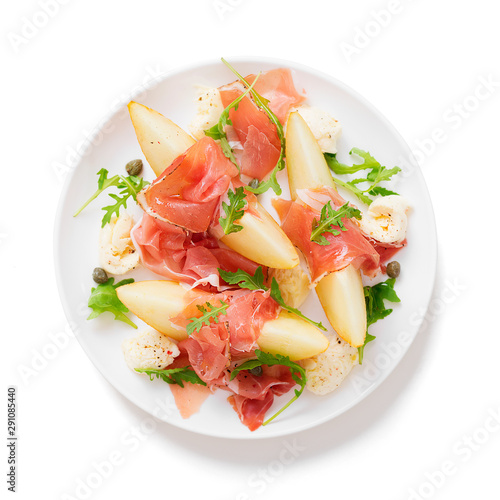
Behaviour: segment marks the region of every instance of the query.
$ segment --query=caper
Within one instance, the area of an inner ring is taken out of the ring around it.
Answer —
[[[401,267],[398,261],[393,261],[387,264],[386,272],[387,274],[390,278],[397,278],[400,274]]]
[[[103,284],[107,282],[108,280],[108,276],[105,270],[101,268],[98,267],[93,270],[92,277],[95,282],[99,284]]]
[[[249,370],[249,372],[251,375],[258,376],[258,377],[262,376],[263,372],[262,366],[258,366]]]
[[[255,178],[250,181],[249,185],[252,189],[256,189],[257,188],[259,184],[259,180],[256,178]]]
[[[136,176],[140,174],[142,171],[143,167],[143,163],[141,159],[137,159],[128,162],[125,167],[128,174],[132,176]]]

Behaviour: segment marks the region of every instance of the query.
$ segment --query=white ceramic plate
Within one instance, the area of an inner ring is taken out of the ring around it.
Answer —
[[[91,270],[98,265],[98,232],[107,195],[102,195],[75,219],[71,215],[96,189],[97,171],[104,166],[111,174],[124,173],[124,165],[131,159],[144,158],[125,108],[126,104],[109,118],[96,136],[95,144],[88,148],[82,160],[66,179],[60,202],[55,231],[55,257],[57,278],[63,307],[80,343],[99,371],[123,395],[145,411],[171,424],[197,433],[228,438],[263,438],[284,435],[315,426],[342,413],[363,399],[385,379],[400,361],[417,333],[431,296],[435,276],[436,254],[436,237],[433,211],[423,177],[418,167],[407,168],[410,150],[396,130],[373,106],[351,89],[329,76],[288,61],[244,58],[230,61],[244,75],[279,67],[292,67],[297,89],[306,89],[310,104],[323,108],[339,120],[344,131],[338,145],[340,161],[348,161],[348,151],[355,146],[370,151],[381,163],[390,167],[397,165],[404,168],[396,189],[409,200],[414,208],[410,216],[408,236],[409,245],[397,255],[403,269],[396,288],[402,302],[394,307],[392,315],[372,326],[370,332],[378,338],[367,346],[363,366],[356,366],[340,388],[327,396],[319,397],[306,392],[271,424],[252,433],[241,424],[236,414],[226,401],[227,393],[221,390],[205,402],[200,412],[185,421],[178,415],[168,386],[163,382],[133,373],[125,364],[121,350],[121,341],[137,332],[106,314],[92,321],[85,321],[90,311],[86,306],[92,283]],[[191,66],[168,74],[154,86],[134,99],[164,114],[184,128],[195,114],[194,85],[218,86],[233,80],[233,75],[220,61]],[[316,296],[312,292],[302,309],[305,314],[328,324]],[[145,269],[139,269],[129,274],[136,280],[158,278]],[[290,395],[277,399],[270,413],[284,403]],[[154,176],[145,163],[145,177],[151,181]],[[270,193],[265,193],[263,203],[269,208]],[[286,185],[285,173],[279,180]],[[140,329],[146,326],[137,320]]]

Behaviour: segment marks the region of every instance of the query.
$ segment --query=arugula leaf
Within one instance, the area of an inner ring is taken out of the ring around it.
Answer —
[[[367,314],[367,328],[379,320],[384,318],[393,312],[393,309],[386,308],[384,301],[385,300],[395,303],[400,302],[400,299],[394,289],[394,287],[396,280],[392,278],[372,286],[365,286],[364,289],[365,302]],[[376,337],[367,332],[364,345],[358,348],[359,358],[359,364],[362,364],[364,349],[367,343],[373,341]]]
[[[285,310],[301,318],[320,329],[324,331],[328,331],[321,322],[315,322],[309,318],[304,315],[301,311],[295,308],[288,306],[284,301],[281,294],[278,283],[274,277],[273,277],[271,285],[271,297]]]
[[[240,269],[233,273],[218,268],[221,278],[229,284],[236,284],[242,288],[245,288],[251,290],[261,290],[268,291],[269,289],[264,283],[264,276],[262,266],[259,266],[253,276]],[[323,330],[326,331],[326,328],[320,323],[315,322],[301,313],[298,309],[288,306],[284,301],[278,283],[274,277],[273,277],[270,290],[270,296],[285,310],[300,317],[306,321]]]
[[[225,271],[219,268],[218,270],[222,278],[226,283],[235,285],[236,284],[243,288],[251,290],[268,290],[264,283],[265,279],[264,278],[263,269],[260,265],[253,276],[246,272],[240,269],[233,273],[234,272]]]
[[[228,206],[225,202],[222,202],[222,207],[227,217],[220,217],[219,222],[224,231],[225,234],[229,234],[234,232],[238,232],[243,229],[243,226],[236,224],[235,221],[239,220],[244,214],[244,209],[247,204],[245,191],[243,187],[238,187],[236,191],[228,190],[227,193],[230,203]]]
[[[108,171],[103,168],[97,174],[99,175],[98,182],[98,189],[78,210],[74,215],[75,218],[84,208],[104,191],[110,187],[116,187],[120,190],[119,195],[113,194],[108,194],[115,202],[114,204],[104,207],[105,214],[102,220],[102,227],[109,223],[114,212],[118,216],[121,205],[126,209],[128,200],[131,196],[136,202],[138,193],[150,183],[137,176],[124,176],[118,175],[108,178]]]
[[[325,153],[324,155],[328,165],[334,173],[340,175],[353,174],[362,170],[371,170],[364,178],[358,178],[345,182],[334,177],[334,181],[342,187],[349,190],[359,199],[366,204],[370,205],[373,200],[367,194],[374,196],[379,195],[385,196],[391,194],[398,194],[379,186],[380,182],[388,181],[396,174],[402,170],[398,166],[388,169],[380,164],[370,153],[354,147],[349,154],[358,156],[363,159],[363,163],[353,165],[349,166],[338,161],[335,154]],[[367,183],[369,187],[364,190],[360,189],[355,185],[360,183]]]
[[[155,376],[156,378],[161,379],[169,384],[176,384],[183,388],[184,388],[184,382],[206,386],[206,382],[202,381],[195,371],[188,366],[182,368],[166,369],[163,370],[159,369],[137,368],[134,370],[140,373],[146,373],[152,382]]]
[[[221,58],[222,62],[237,76],[239,80],[245,84],[251,92],[257,106],[263,110],[267,114],[269,119],[276,127],[281,146],[280,151],[280,155],[275,166],[272,171],[268,179],[260,182],[258,186],[255,188],[248,187],[247,189],[255,194],[261,194],[272,188],[276,195],[281,195],[282,191],[281,187],[278,182],[276,176],[277,172],[282,171],[285,167],[284,157],[285,153],[285,136],[282,124],[277,117],[271,110],[268,105],[269,101],[257,93],[253,88],[258,76],[250,86],[243,76],[237,72],[235,68],[223,58]]]
[[[107,282],[91,289],[91,294],[88,303],[88,307],[94,310],[86,320],[90,320],[95,318],[105,312],[110,312],[115,315],[115,320],[119,320],[125,322],[134,328],[138,328],[124,313],[129,312],[128,308],[119,300],[116,292],[116,288],[134,282],[134,279],[125,279],[114,285],[114,278],[109,278]]]
[[[376,339],[376,337],[368,333],[366,333],[365,341],[364,342],[363,346],[358,347],[358,356],[359,364],[361,365],[363,361],[364,353],[364,349],[367,344],[372,341]]]
[[[219,140],[225,134],[221,134],[219,130],[219,123],[218,123],[214,125],[209,129],[205,129],[204,132],[205,135],[214,139],[215,140]]]
[[[212,306],[209,302],[206,302],[205,305],[197,305],[198,310],[202,313],[202,316],[198,318],[196,317],[189,318],[190,324],[189,322],[186,328],[188,335],[190,335],[195,331],[200,331],[203,325],[210,326],[210,320],[213,319],[215,323],[219,323],[219,314],[227,315],[226,309],[230,306],[226,303],[220,299],[220,306],[216,307]]]
[[[350,191],[360,200],[370,206],[373,200],[369,196],[365,195],[363,191],[356,187],[354,181],[349,182],[345,182],[337,178],[333,178],[336,184]]]
[[[295,382],[300,385],[300,389],[295,389],[295,396],[290,401],[271,417],[264,421],[262,425],[267,425],[293,403],[302,393],[306,385],[306,374],[305,369],[298,364],[290,360],[289,357],[278,354],[274,355],[256,349],[255,354],[258,359],[247,361],[233,370],[230,379],[233,380],[242,370],[249,370],[262,365],[270,366],[279,365],[290,367],[292,377]]]
[[[331,201],[329,201],[322,208],[319,222],[314,218],[312,225],[312,230],[310,240],[320,245],[330,245],[330,243],[323,234],[328,232],[336,236],[342,231],[347,231],[342,221],[343,218],[352,218],[361,219],[361,212],[357,209],[351,206],[350,207],[348,201],[336,211],[331,205]]]
[[[395,195],[399,194],[393,191],[392,191],[380,186],[375,187],[369,191],[369,194],[376,196],[378,195],[383,196]]]
[[[372,286],[365,286],[364,291],[367,314],[367,325],[369,326],[391,314],[393,310],[385,308],[384,299],[394,303],[401,302],[394,289],[395,279],[391,278],[385,281]]]
[[[284,169],[284,161],[275,166],[266,180],[260,181],[257,187],[253,188],[249,186],[246,188],[253,193],[258,195],[263,193],[272,188],[276,195],[281,195],[282,191],[281,187],[277,179],[277,173]]]
[[[370,169],[373,170],[381,167],[380,163],[368,152],[366,152],[358,148],[352,148],[349,154],[352,156],[354,154],[363,159],[363,163],[350,166],[339,162],[336,158],[336,154],[328,153],[323,154],[330,168],[338,175],[352,174],[362,170]]]

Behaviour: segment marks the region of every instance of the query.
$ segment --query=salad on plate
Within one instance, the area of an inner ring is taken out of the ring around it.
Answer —
[[[392,313],[389,302],[400,302],[394,286],[402,268],[393,257],[406,246],[408,202],[393,190],[392,181],[401,169],[383,166],[369,152],[356,148],[351,149],[352,165],[337,160],[337,143],[342,125],[326,111],[308,105],[305,92],[296,90],[292,70],[281,68],[244,76],[223,59],[234,75],[234,81],[219,87],[200,87],[193,90],[198,109],[187,132],[155,110],[133,101],[128,104],[131,121],[147,165],[140,158],[129,161],[122,174],[111,176],[105,168],[97,171],[97,191],[76,211],[75,216],[106,191],[109,196],[102,220],[98,244],[100,264],[91,274],[95,283],[89,298],[90,320],[106,312],[137,330],[132,313],[150,327],[122,342],[125,363],[139,376],[168,383],[181,417],[188,418],[199,411],[206,399],[217,390],[227,392],[227,401],[250,432],[272,422],[307,390],[323,398],[338,388],[356,364],[362,363],[366,344],[375,339],[368,327]],[[316,295],[330,325],[303,314],[299,308],[311,294]],[[126,274],[140,265],[150,272],[150,280],[136,281]],[[266,210],[258,199],[273,193],[272,209]],[[156,178],[149,184],[142,176],[145,168],[151,168]],[[139,218],[129,210],[136,205],[140,213]]]

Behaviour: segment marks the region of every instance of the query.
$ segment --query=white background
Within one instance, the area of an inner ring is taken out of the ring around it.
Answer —
[[[0,16],[2,28],[2,187],[0,230],[2,273],[2,336],[7,345],[1,349],[3,391],[10,384],[18,385],[18,498],[32,499],[181,497],[211,499],[334,497],[345,499],[497,498],[500,455],[500,422],[494,424],[493,413],[500,421],[498,297],[498,218],[494,201],[500,177],[497,149],[500,126],[499,9],[489,0],[459,2],[450,0],[278,1],[261,0],[123,1],[46,1],[50,15],[43,14],[42,1],[3,2]],[[62,185],[58,169],[99,120],[138,86],[151,71],[163,73],[182,64],[223,56],[258,55],[295,60],[335,76],[361,93],[389,118],[419,157],[435,208],[439,242],[438,275],[427,323],[399,367],[369,398],[334,421],[293,436],[262,441],[228,441],[199,436],[161,423],[151,432],[148,416],[122,398],[97,372],[74,338],[64,333],[67,326],[56,289],[52,255],[53,222]],[[101,463],[116,458],[112,472]],[[4,447],[1,470],[6,472],[7,451]],[[2,471],[2,491],[8,488]],[[283,450],[295,446],[295,455]]]

